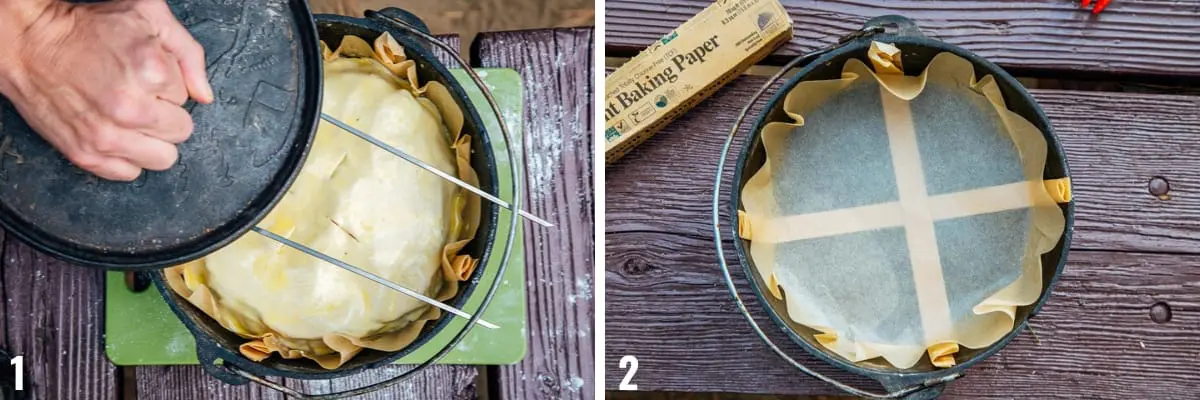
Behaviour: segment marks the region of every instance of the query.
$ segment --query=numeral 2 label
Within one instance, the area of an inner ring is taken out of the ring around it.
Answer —
[[[638,368],[638,361],[636,357],[631,355],[626,355],[621,358],[619,362],[619,367],[622,369],[628,369],[623,379],[618,386],[618,390],[625,391],[634,391],[638,390],[637,385],[630,383]]]

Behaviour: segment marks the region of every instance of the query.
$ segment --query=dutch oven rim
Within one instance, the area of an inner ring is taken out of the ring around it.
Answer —
[[[746,241],[737,235],[736,228],[739,224],[738,212],[741,208],[741,191],[746,182],[742,177],[749,157],[760,142],[761,130],[770,120],[774,110],[782,106],[787,93],[818,68],[833,68],[823,65],[843,56],[858,58],[849,53],[866,51],[872,41],[888,42],[906,51],[916,47],[925,47],[935,51],[952,53],[971,61],[977,72],[981,69],[992,75],[1001,87],[1008,86],[1017,97],[1013,98],[1005,94],[1006,105],[1011,111],[1014,101],[1029,104],[1034,116],[1022,115],[1039,127],[1048,143],[1048,152],[1052,151],[1058,156],[1065,178],[1070,176],[1067,159],[1061,143],[1043,110],[1028,91],[1009,74],[997,65],[965,49],[918,34],[898,34],[889,32],[860,38],[839,45],[797,70],[774,94],[763,107],[742,146],[734,172],[728,207],[732,220],[735,252],[757,299],[773,322],[785,332],[789,339],[811,355],[842,370],[877,380],[884,384],[889,390],[962,372],[971,366],[992,356],[1007,345],[1027,327],[1029,319],[1035,316],[1049,298],[1064,269],[1069,251],[1074,222],[1074,200],[1064,205],[1065,228],[1057,249],[1060,256],[1052,278],[1046,282],[1037,302],[1026,306],[1029,311],[1005,336],[986,348],[980,349],[968,359],[959,361],[954,367],[924,371],[887,369],[857,364],[831,352],[823,351],[818,344],[810,342],[794,330],[770,304],[765,297],[755,268],[748,254]],[[1052,154],[1048,153],[1048,163]]]

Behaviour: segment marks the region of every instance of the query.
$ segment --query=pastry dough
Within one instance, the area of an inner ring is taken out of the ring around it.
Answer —
[[[469,278],[476,261],[456,253],[474,236],[479,212],[478,198],[450,183],[322,120],[305,164],[285,196],[259,226],[426,295],[443,301],[457,293],[457,281]],[[439,311],[420,301],[257,234],[249,234],[199,261],[174,268],[167,272],[173,288],[230,330],[252,341],[242,346],[242,354],[258,361],[277,351],[286,358],[309,357],[328,369],[339,366],[364,347],[395,352],[412,341],[425,321],[439,317]],[[438,168],[478,185],[469,164],[470,138],[459,134],[463,117],[441,85],[418,86],[412,60],[406,60],[403,49],[387,34],[377,39],[375,49],[357,37],[348,36],[334,53],[325,48],[324,83],[322,111]]]

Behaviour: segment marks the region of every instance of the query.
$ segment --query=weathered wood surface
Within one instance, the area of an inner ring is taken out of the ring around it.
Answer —
[[[208,375],[198,366],[183,365],[179,366],[152,366],[132,367],[135,381],[125,383],[135,386],[136,397],[124,397],[124,399],[158,399],[165,400],[188,399],[234,399],[257,400],[286,400],[285,396],[271,389],[254,384],[240,385],[228,385]]]
[[[1031,321],[1037,336],[1026,331],[997,355],[968,370],[967,376],[949,387],[947,398],[1049,398],[1057,396],[1098,399],[1152,398],[1157,399],[1193,399],[1200,390],[1200,367],[1193,361],[1200,347],[1195,336],[1200,327],[1199,256],[1093,251],[1073,252],[1063,277],[1043,311]],[[640,366],[632,382],[642,390],[703,391],[790,394],[840,394],[837,389],[801,374],[764,347],[734,307],[714,264],[715,255],[711,240],[663,233],[637,232],[607,235],[606,384],[612,390],[625,374],[616,364],[622,355],[636,355]],[[879,386],[815,360],[778,333],[772,337],[793,356],[822,372],[868,389]],[[1166,302],[1174,316],[1162,325],[1151,320],[1150,309],[1157,302]],[[769,320],[758,318],[765,331],[779,332]],[[751,308],[756,316],[765,315],[755,302]]]
[[[498,390],[502,399],[590,399],[594,391],[593,284],[594,256],[594,188],[592,156],[593,29],[585,28],[489,33],[480,34],[472,48],[484,67],[514,68],[522,76],[525,93],[524,137],[525,169],[529,183],[526,191],[530,211],[555,223],[556,227],[547,229],[526,223],[526,252],[529,295],[529,354],[520,364],[499,367]]]
[[[1200,158],[1200,117],[1195,116],[1200,97],[1144,94],[1034,90],[1068,153],[1074,185],[1077,213],[1073,249],[1065,276],[1041,314],[1032,321],[1040,342],[1027,332],[997,356],[970,370],[968,377],[950,387],[950,397],[1031,398],[1052,395],[1089,398],[1195,398],[1200,370],[1193,361],[1200,348],[1195,336],[1200,320],[1195,314],[1200,303],[1198,223],[1200,173],[1193,167]],[[807,394],[839,394],[838,390],[797,372],[768,350],[754,335],[728,295],[717,264],[709,216],[716,159],[735,115],[765,78],[742,76],[606,170],[606,388],[614,389],[625,373],[616,364],[622,355],[637,355],[640,368],[634,380],[641,390],[663,390]],[[819,363],[778,333],[776,343],[826,372],[870,388],[879,386]],[[1149,193],[1147,183],[1157,175],[1170,182],[1170,200],[1161,200]],[[1172,321],[1160,324],[1149,319],[1151,305],[1165,301],[1174,313]],[[747,285],[743,292],[767,332],[780,332],[753,301]],[[726,172],[726,184],[732,175],[732,165]],[[731,244],[725,250],[733,260]]]
[[[103,336],[103,272],[74,266],[40,253],[11,237],[4,241],[2,278],[4,302],[3,345],[12,356],[24,356],[24,367],[27,374],[26,387],[35,399],[117,399],[118,371],[104,356]]]
[[[442,49],[432,45],[428,45],[437,59],[449,68],[463,68],[455,59],[455,58]],[[453,49],[461,49],[461,44],[460,37],[456,34],[451,35],[434,35],[440,40]],[[463,59],[467,60],[466,54],[459,54]]]
[[[284,400],[288,397],[271,389],[252,384],[240,386],[226,385],[206,375],[200,368],[192,366],[152,366],[135,368],[137,383],[137,399],[219,399]],[[478,367],[436,365],[408,381],[400,383],[390,388],[354,398],[364,400],[417,400],[432,399],[465,400],[478,398],[475,383],[478,374]],[[287,386],[303,393],[320,394],[349,390],[370,385],[399,374],[411,368],[407,365],[383,368],[348,377],[329,380],[308,381],[291,379],[283,380]]]
[[[1079,7],[1079,0],[1044,0],[1022,1],[986,0],[944,2],[905,0],[892,1],[842,0],[830,1],[784,0],[794,24],[795,38],[775,55],[780,56],[794,55],[834,43],[840,35],[859,29],[866,20],[879,15],[897,14],[912,18],[926,35],[966,48],[1006,67],[1046,70],[1200,76],[1200,19],[1200,3],[1192,1],[1116,0],[1098,17]],[[606,27],[606,50],[631,55],[672,30],[713,2],[705,0],[612,0],[605,3]]]
[[[367,395],[355,397],[356,400],[424,400],[428,399],[467,400],[479,398],[476,383],[479,367],[438,365],[430,368],[412,379],[387,389]],[[396,366],[379,369],[369,374],[362,374],[326,381],[310,381],[288,380],[288,386],[306,393],[327,393],[348,390],[366,386],[400,374],[411,369],[411,366]]]

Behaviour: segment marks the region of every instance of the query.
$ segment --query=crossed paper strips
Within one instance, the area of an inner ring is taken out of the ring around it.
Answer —
[[[881,357],[897,368],[912,368],[926,352],[934,366],[951,367],[960,345],[970,348],[988,347],[1013,329],[1016,307],[1035,303],[1042,289],[1042,255],[1056,247],[1066,223],[1058,204],[1071,201],[1068,179],[1043,179],[1048,144],[1038,127],[1007,109],[998,86],[990,75],[976,81],[972,63],[949,52],[935,56],[920,76],[904,76],[899,48],[874,42],[868,55],[876,70],[854,58],[844,65],[841,79],[802,82],[787,94],[784,109],[795,123],[772,122],[761,131],[767,162],[744,186],[739,234],[750,242],[750,256],[773,296],[786,300],[788,318],[821,332],[814,337],[824,347],[854,362]]]

